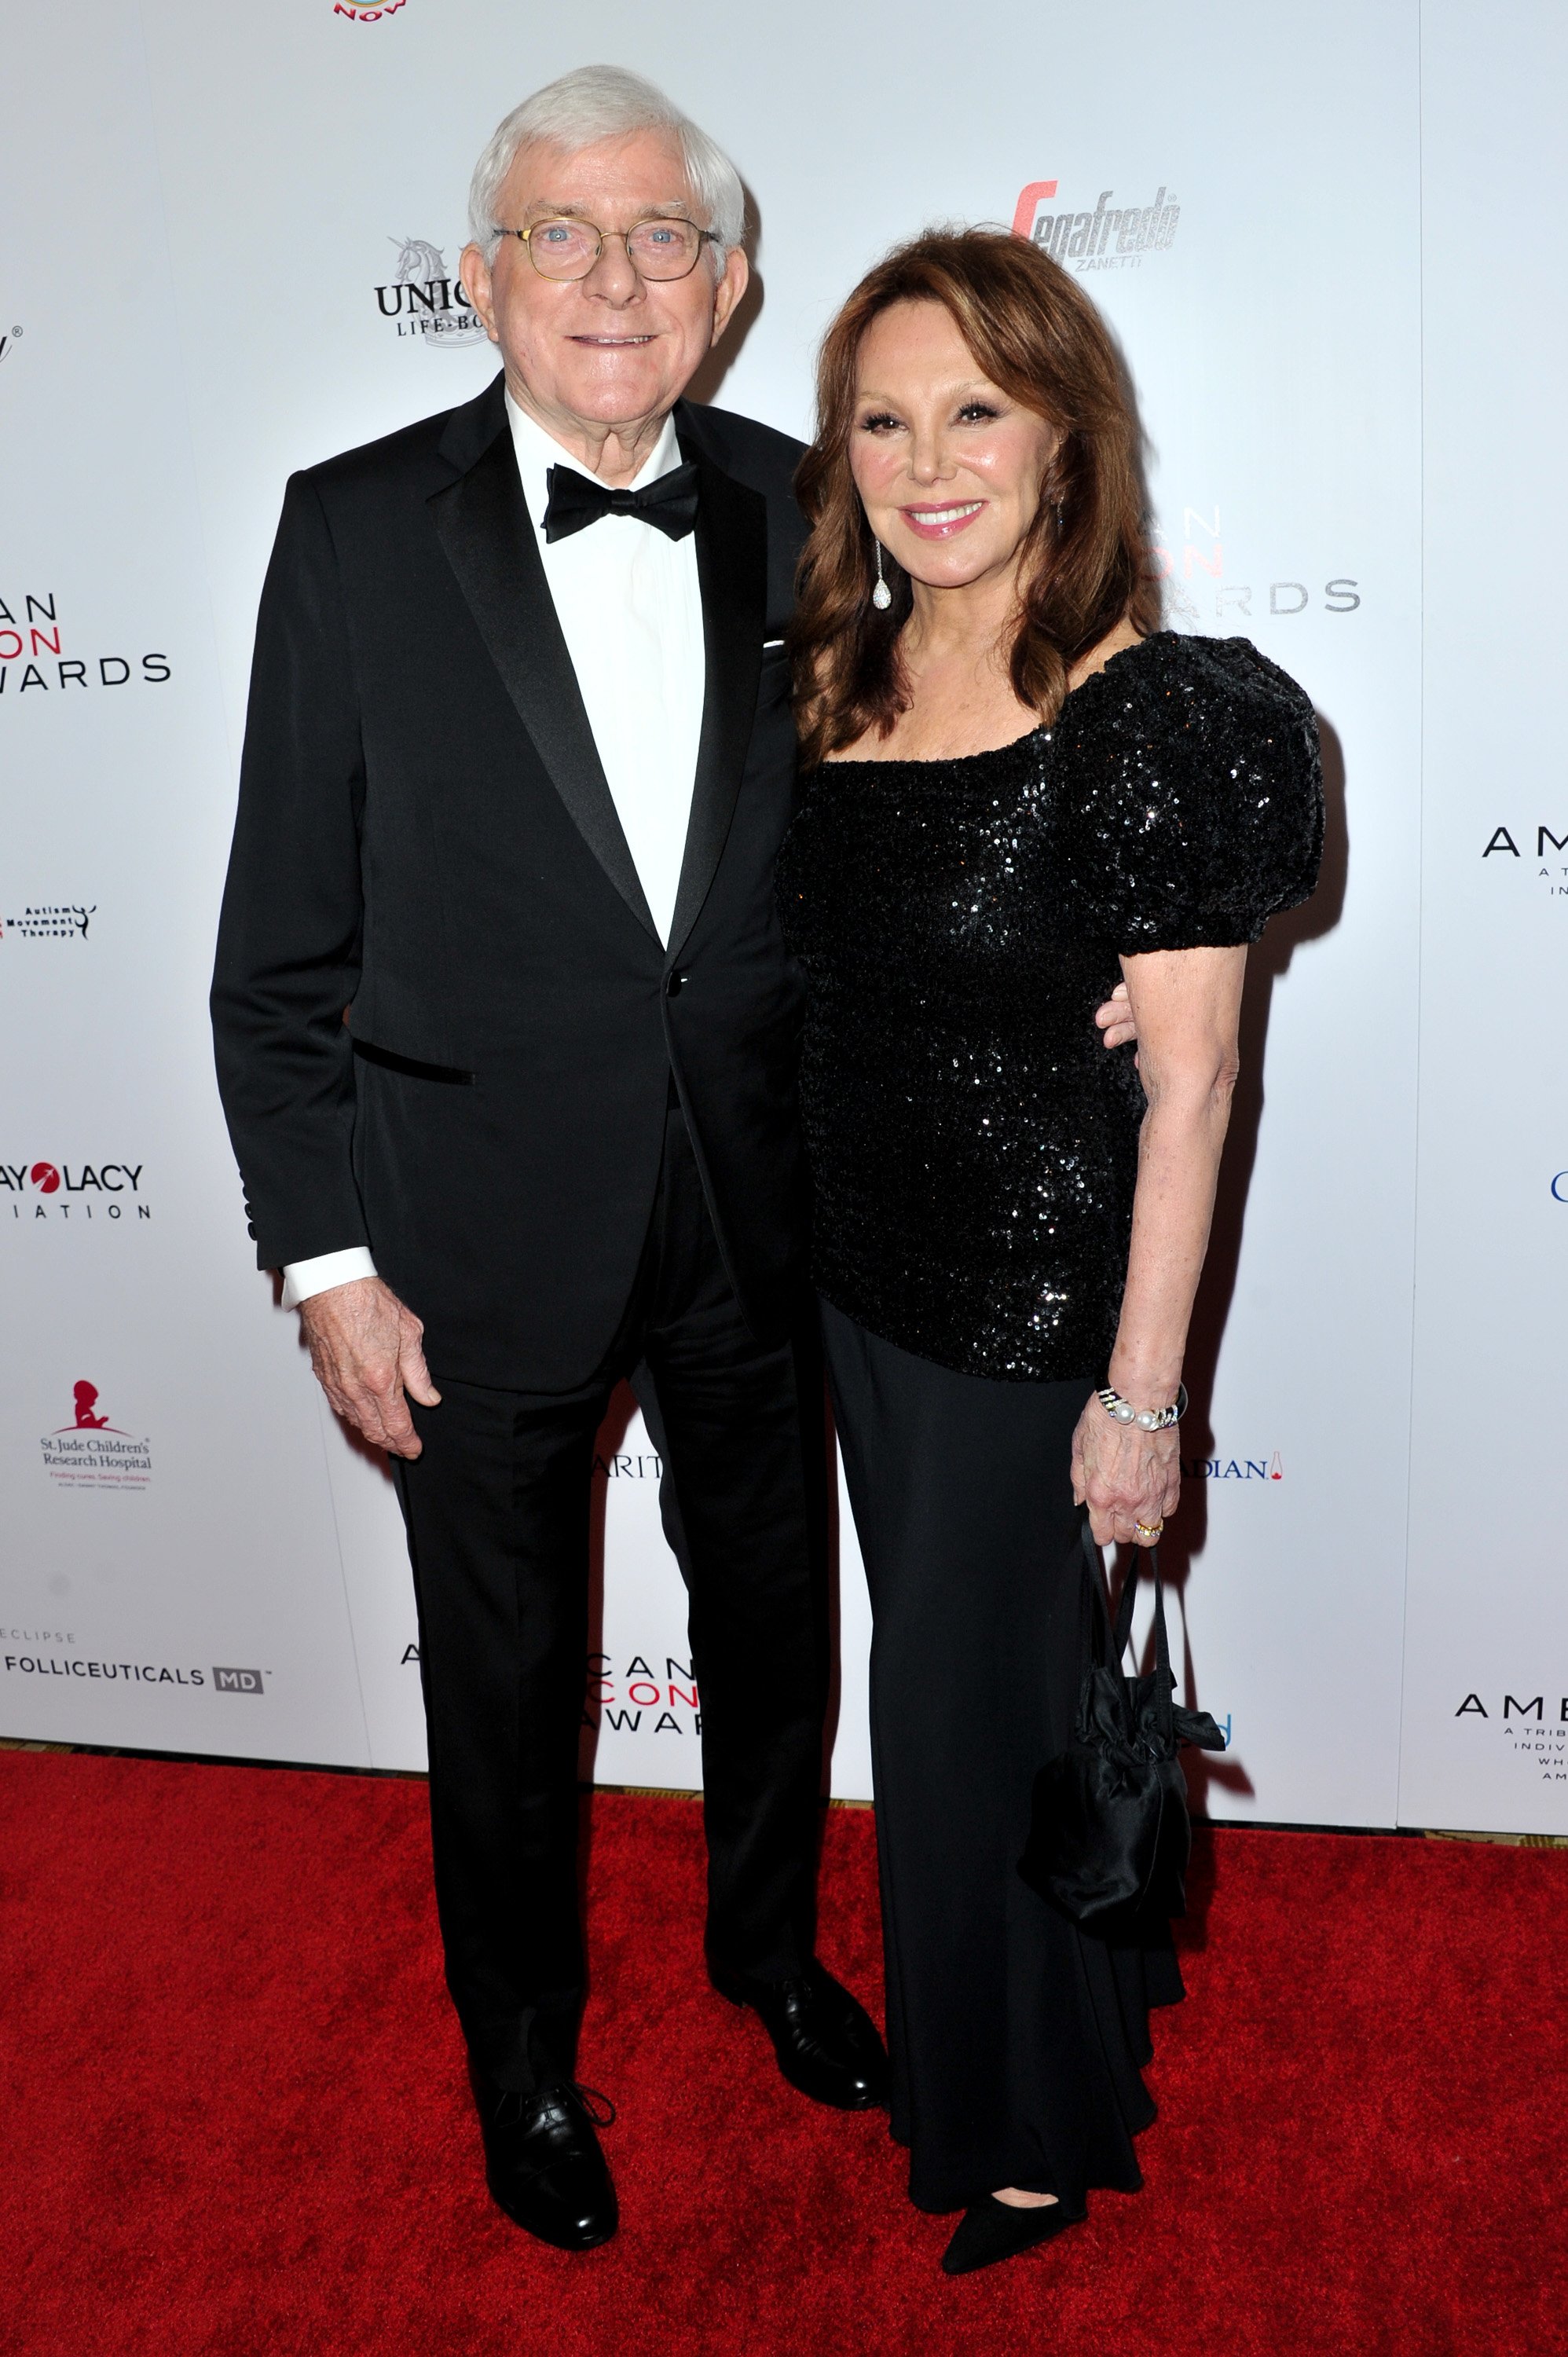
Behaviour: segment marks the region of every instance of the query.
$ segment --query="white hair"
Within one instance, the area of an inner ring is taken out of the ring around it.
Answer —
[[[576,69],[532,94],[502,120],[479,158],[469,188],[470,238],[489,261],[500,242],[496,212],[503,186],[520,149],[531,143],[553,145],[572,156],[598,142],[651,131],[667,133],[679,149],[691,191],[714,241],[718,259],[742,242],[746,224],[746,199],[739,175],[725,153],[651,82],[627,70],[606,64]]]

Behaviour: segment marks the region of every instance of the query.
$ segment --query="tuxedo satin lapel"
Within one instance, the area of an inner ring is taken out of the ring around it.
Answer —
[[[766,610],[767,568],[767,505],[764,499],[693,451],[682,453],[698,458],[700,482],[695,539],[704,636],[704,702],[692,807],[669,946],[671,956],[678,956],[702,908],[718,866],[737,801],[757,705]]]
[[[556,790],[590,850],[640,923],[659,939],[613,801],[542,565],[502,409],[498,430],[468,470],[426,501],[435,529],[504,685]]]

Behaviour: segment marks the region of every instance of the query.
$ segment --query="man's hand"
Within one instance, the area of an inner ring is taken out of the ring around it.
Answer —
[[[440,1395],[432,1383],[422,1349],[423,1324],[379,1277],[363,1277],[309,1297],[299,1311],[315,1372],[332,1407],[372,1445],[408,1458],[417,1458],[424,1447],[413,1426],[404,1394],[426,1407],[438,1404]]]
[[[1118,984],[1111,998],[1096,1010],[1094,1020],[1104,1035],[1103,1044],[1109,1049],[1137,1040],[1138,1034],[1127,985],[1124,981]]]

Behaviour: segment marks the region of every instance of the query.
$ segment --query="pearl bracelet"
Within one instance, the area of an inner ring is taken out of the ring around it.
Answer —
[[[1108,1384],[1099,1389],[1097,1395],[1109,1415],[1121,1425],[1134,1425],[1146,1431],[1159,1430],[1176,1424],[1187,1411],[1188,1397],[1185,1383],[1179,1383],[1177,1400],[1167,1407],[1137,1411],[1132,1404]]]

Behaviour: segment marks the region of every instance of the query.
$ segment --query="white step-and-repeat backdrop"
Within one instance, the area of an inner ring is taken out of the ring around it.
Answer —
[[[758,208],[757,289],[713,396],[803,434],[814,343],[834,303],[886,244],[932,220],[999,220],[1049,244],[1113,320],[1140,388],[1171,620],[1194,631],[1245,632],[1306,684],[1324,716],[1332,813],[1323,889],[1256,954],[1247,1014],[1247,1068],[1193,1362],[1180,1598],[1191,1686],[1233,1736],[1203,1787],[1213,1813],[1296,1822],[1568,1830],[1568,1700],[1563,1275],[1568,1213],[1560,944],[1568,923],[1568,808],[1557,723],[1565,161],[1558,119],[1568,27],[1551,0],[1399,0],[1092,8],[999,0],[980,23],[917,0],[900,15],[800,0],[782,17],[729,9],[687,22],[608,0],[583,26],[489,0],[294,0],[247,11],[173,0],[90,0],[16,16],[8,31],[0,261],[0,1256],[6,1309],[0,1367],[0,1730],[17,1736],[392,1768],[423,1764],[413,1614],[391,1483],[320,1406],[291,1317],[254,1269],[211,1076],[203,998],[231,811],[254,605],[286,473],[476,393],[493,359],[452,298],[470,163],[500,113],[530,89],[596,54],[650,72],[733,150]],[[585,1689],[585,1751],[601,1781],[695,1785],[697,1714],[678,1577],[658,1534],[656,1457],[636,1417],[603,1438],[603,1622]],[[865,1592],[843,1516],[835,1791],[865,1795]]]

